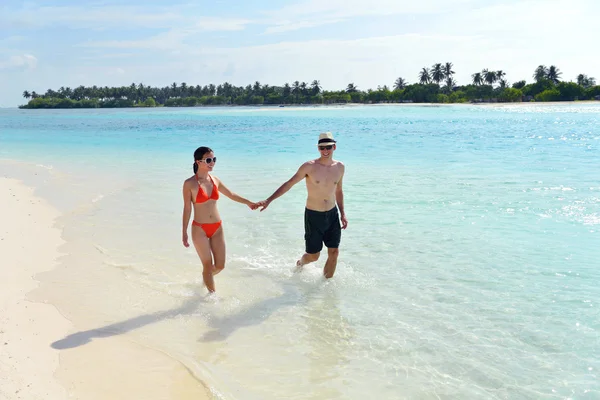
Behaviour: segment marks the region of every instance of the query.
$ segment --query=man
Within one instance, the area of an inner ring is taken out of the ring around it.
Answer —
[[[348,223],[344,209],[342,182],[345,169],[344,163],[333,159],[333,154],[336,149],[336,142],[330,132],[319,134],[318,147],[321,156],[317,159],[305,162],[291,178],[277,189],[270,197],[256,204],[261,207],[261,212],[267,208],[271,202],[284,194],[297,183],[306,178],[307,196],[305,215],[305,253],[297,262],[297,266],[301,267],[318,259],[324,243],[328,250],[328,257],[324,269],[324,276],[329,279],[333,276],[336,268],[341,237],[341,229],[346,229]]]

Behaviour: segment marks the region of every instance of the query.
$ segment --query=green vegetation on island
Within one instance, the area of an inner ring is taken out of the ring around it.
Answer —
[[[318,80],[309,83],[296,81],[291,85],[286,83],[282,86],[272,86],[258,82],[244,87],[238,87],[226,82],[220,85],[190,86],[184,83],[158,88],[133,83],[129,86],[115,87],[80,86],[74,89],[62,87],[57,91],[49,89],[42,95],[24,90],[23,97],[30,100],[19,108],[107,108],[130,107],[183,107],[214,105],[285,105],[359,103],[365,104],[384,103],[436,103],[553,101],[600,100],[600,87],[593,78],[583,74],[577,76],[576,82],[561,81],[561,73],[557,67],[540,65],[533,74],[534,82],[528,84],[524,79],[509,85],[502,70],[485,70],[471,74],[472,83],[460,86],[455,82],[452,62],[434,64],[431,68],[423,68],[418,75],[418,83],[409,84],[403,77],[397,78],[391,90],[386,84],[375,89],[361,90],[351,82],[344,90],[332,91],[323,90]]]

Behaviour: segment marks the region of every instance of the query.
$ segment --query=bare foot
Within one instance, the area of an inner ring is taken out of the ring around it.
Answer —
[[[294,267],[293,272],[299,272],[303,270],[303,265],[305,265],[301,263],[301,260],[297,260],[295,268]]]

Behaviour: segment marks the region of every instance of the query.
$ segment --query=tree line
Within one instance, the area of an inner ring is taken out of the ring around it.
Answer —
[[[148,107],[163,106],[170,107],[216,105],[261,105],[365,103],[446,103],[491,102],[552,101],[568,101],[592,99],[600,100],[600,88],[593,77],[580,73],[576,78],[576,82],[561,81],[562,72],[554,65],[548,67],[541,65],[534,70],[532,84],[522,80],[510,85],[506,79],[506,73],[501,70],[484,69],[471,75],[472,80],[469,84],[460,86],[454,78],[455,73],[451,62],[436,63],[429,68],[425,67],[419,72],[417,82],[411,84],[401,76],[397,78],[391,88],[386,85],[380,86],[375,89],[361,90],[353,83],[349,83],[345,89],[336,91],[323,90],[319,80],[314,80],[310,83],[297,81],[279,86],[273,86],[256,82],[252,85],[236,86],[226,82],[216,86],[212,84],[203,86],[174,83],[163,88],[147,86],[142,83],[118,87],[80,86],[76,88],[62,87],[57,90],[49,89],[42,96],[34,91],[24,91],[23,96],[29,102],[19,108],[81,108]]]

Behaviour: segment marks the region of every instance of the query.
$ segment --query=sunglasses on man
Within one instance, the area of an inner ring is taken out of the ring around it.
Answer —
[[[333,147],[333,145],[329,145],[325,146],[319,146],[319,150],[331,150]]]

